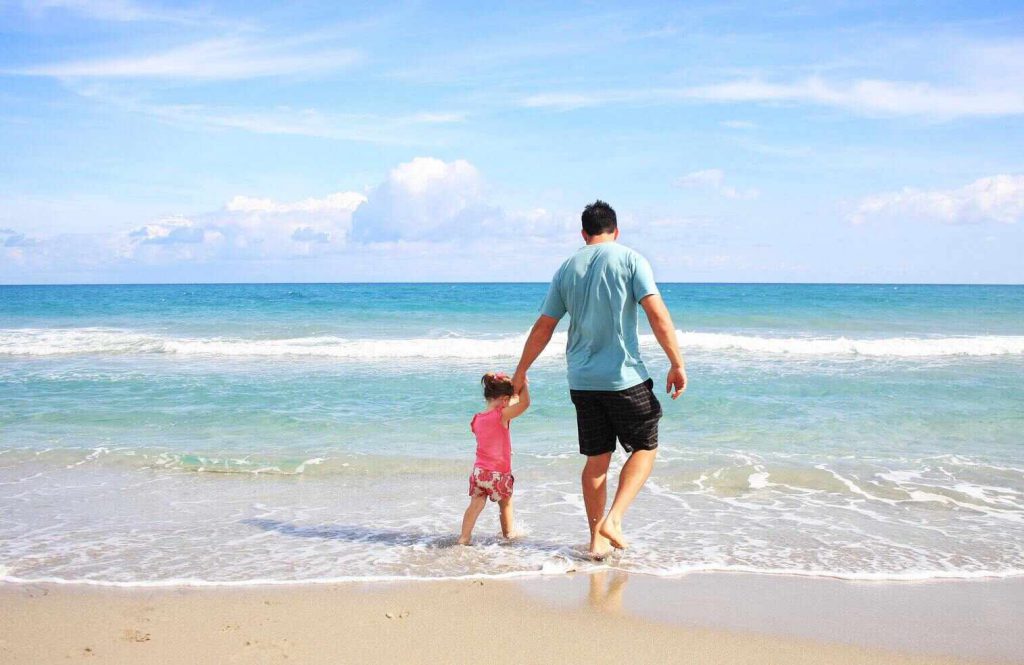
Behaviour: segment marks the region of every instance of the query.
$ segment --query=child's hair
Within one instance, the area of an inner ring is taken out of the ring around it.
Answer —
[[[503,373],[489,372],[482,376],[481,383],[483,387],[485,399],[490,400],[506,396],[512,397],[513,393],[512,379]]]

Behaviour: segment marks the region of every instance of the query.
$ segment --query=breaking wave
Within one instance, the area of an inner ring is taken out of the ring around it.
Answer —
[[[276,339],[256,339],[217,337],[167,337],[129,330],[90,327],[61,329],[0,329],[0,356],[31,356],[163,354],[223,357],[271,357],[296,356],[337,358],[359,360],[421,358],[480,359],[519,357],[525,338],[523,334],[487,338],[483,337],[353,338],[322,336]],[[716,351],[765,356],[890,358],[1016,356],[1024,355],[1024,336],[991,335],[969,336],[863,338],[829,337],[778,337],[685,331],[677,331],[681,346],[688,351]],[[549,348],[548,354],[558,354],[565,345],[566,333],[557,333]],[[649,347],[657,345],[653,335],[641,335],[641,344]]]

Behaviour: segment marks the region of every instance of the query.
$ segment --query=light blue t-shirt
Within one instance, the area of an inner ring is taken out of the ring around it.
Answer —
[[[577,390],[600,390],[617,391],[633,387],[648,380],[649,374],[640,356],[637,323],[638,304],[645,296],[659,294],[650,265],[640,254],[615,242],[606,242],[582,247],[561,266],[555,274],[541,313],[558,320],[568,312],[571,318],[566,350],[569,388]]]

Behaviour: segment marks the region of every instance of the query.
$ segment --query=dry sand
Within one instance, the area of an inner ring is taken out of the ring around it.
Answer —
[[[149,664],[154,663],[444,663],[467,662],[500,663],[702,663],[869,664],[968,662],[944,656],[902,654],[894,651],[749,630],[713,629],[638,616],[621,605],[624,578],[582,577],[560,579],[553,586],[544,582],[451,581],[395,584],[226,588],[129,589],[44,585],[0,584],[0,663],[7,665],[77,662]],[[667,594],[678,580],[659,585]],[[563,599],[553,603],[543,598],[553,593]],[[576,596],[585,600],[579,604],[565,601]]]

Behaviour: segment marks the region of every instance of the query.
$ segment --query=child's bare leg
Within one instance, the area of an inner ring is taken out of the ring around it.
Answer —
[[[486,496],[473,496],[465,512],[462,524],[461,534],[457,542],[461,545],[469,545],[471,541],[472,532],[474,528],[476,521],[486,504]]]
[[[514,525],[514,518],[512,501],[512,497],[505,499],[500,499],[498,502],[500,513],[499,517],[502,533],[505,538],[511,538],[514,534],[513,523]]]

